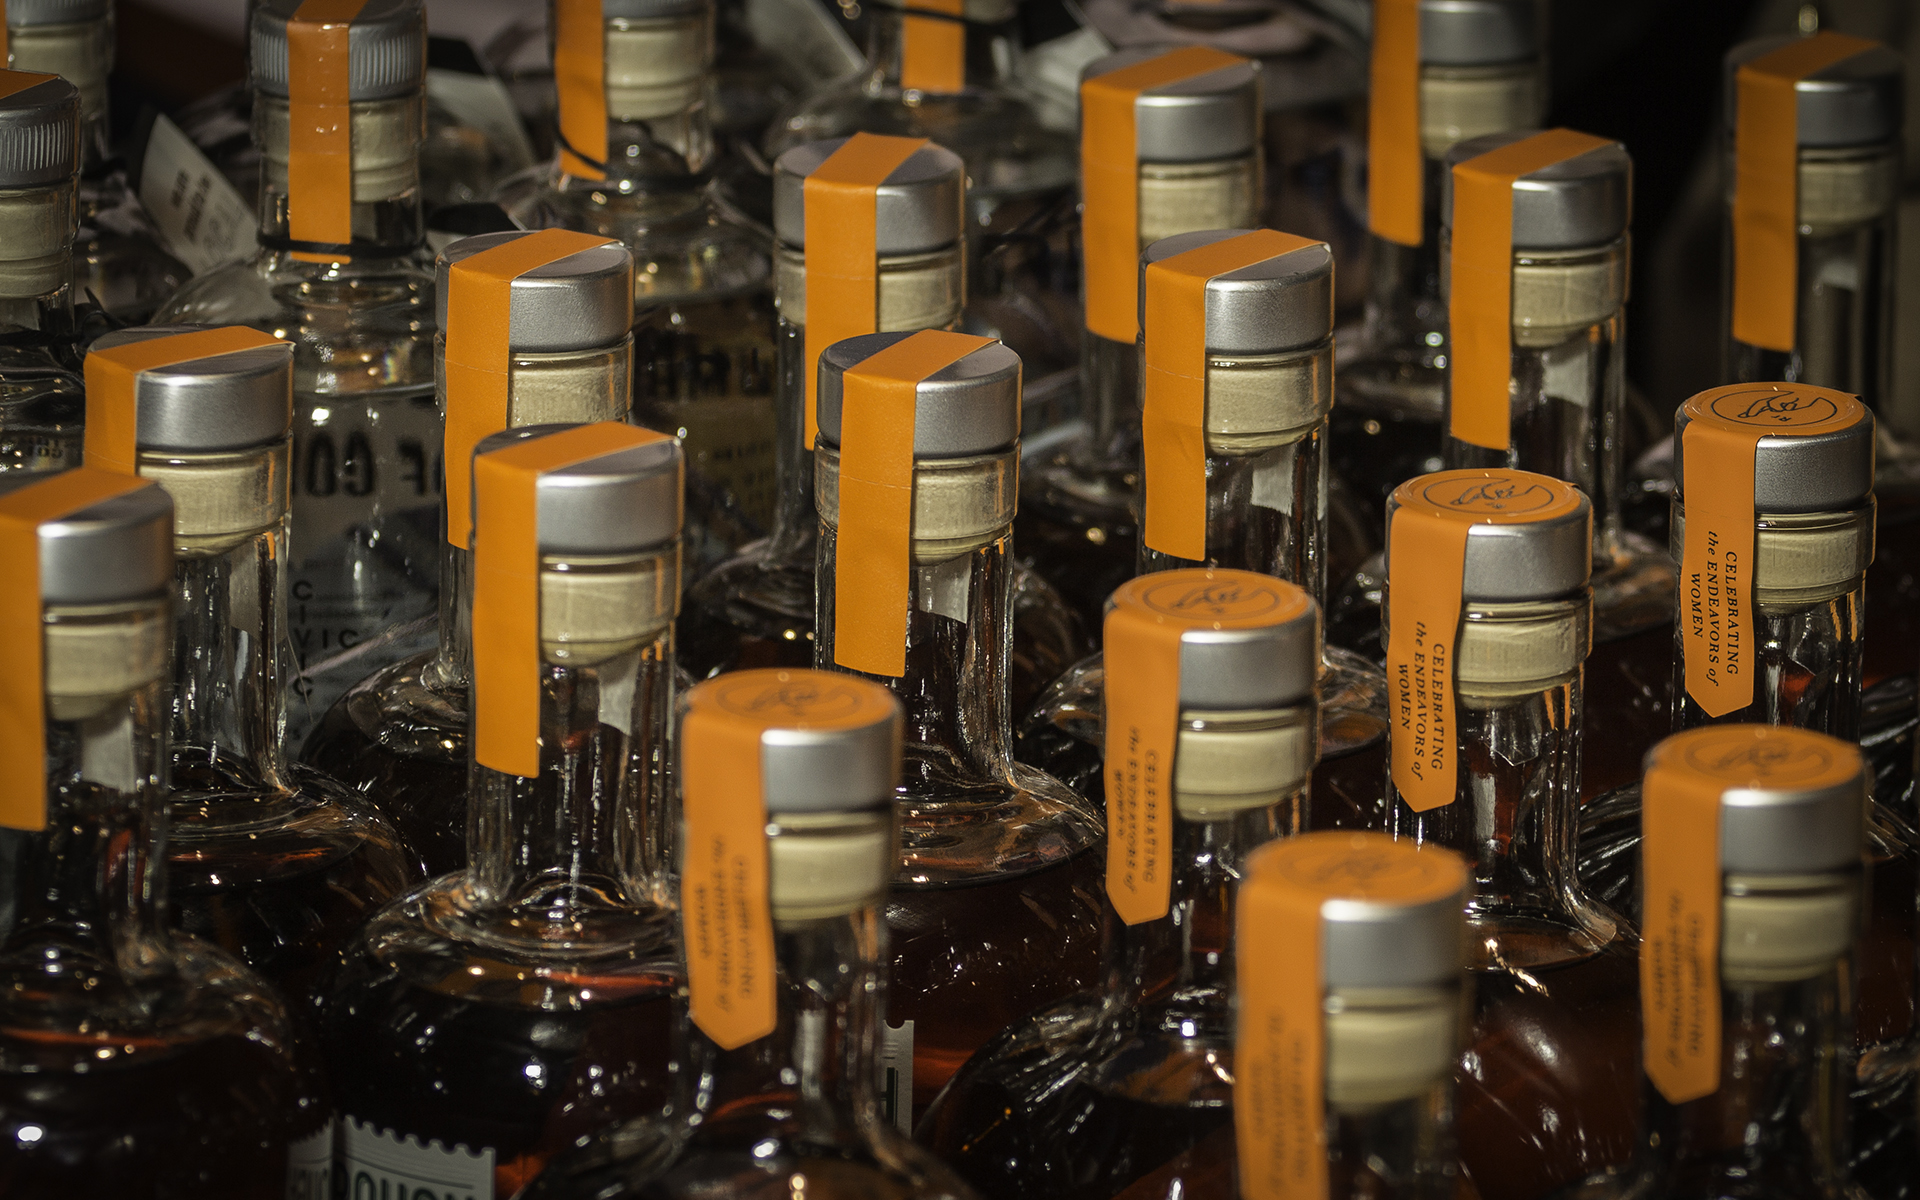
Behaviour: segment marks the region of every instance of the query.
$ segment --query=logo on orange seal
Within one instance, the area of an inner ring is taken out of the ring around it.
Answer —
[[[1521,514],[1543,510],[1562,500],[1559,493],[1537,480],[1497,474],[1465,478],[1445,478],[1429,483],[1420,493],[1422,499],[1440,509],[1468,513],[1501,514]]]
[[[1289,619],[1305,609],[1304,594],[1294,589],[1283,590],[1269,581],[1246,572],[1215,572],[1196,570],[1172,572],[1141,591],[1140,602],[1155,612],[1189,621],[1248,623],[1270,618],[1275,624]]]
[[[1684,761],[1689,768],[1728,785],[1787,787],[1820,781],[1826,785],[1840,781],[1837,777],[1849,774],[1819,738],[1784,736],[1796,731],[1728,726],[1711,735],[1695,734],[1685,746]]]
[[[1800,390],[1789,386],[1769,385],[1762,387],[1726,389],[1709,402],[1708,409],[1713,415],[1731,423],[1772,427],[1802,427],[1823,424],[1840,416],[1840,408],[1830,396],[1813,389]]]
[[[745,671],[720,677],[708,685],[714,703],[726,712],[771,726],[790,724],[814,724],[849,721],[869,713],[875,720],[884,715],[885,701],[873,695],[867,686],[852,680],[840,680],[820,671]]]

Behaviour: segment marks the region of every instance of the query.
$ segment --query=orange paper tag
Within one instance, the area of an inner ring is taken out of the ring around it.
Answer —
[[[352,159],[349,30],[367,0],[305,0],[286,24],[289,98],[288,231],[293,241],[344,247],[352,241]],[[321,262],[345,261],[344,253],[295,252],[294,257],[302,261]]]
[[[1104,620],[1106,798],[1109,827],[1106,890],[1117,914],[1129,925],[1160,919],[1168,914],[1170,878],[1167,861],[1174,815],[1173,783],[1179,724],[1180,645],[1184,631],[1272,627],[1297,619],[1311,607],[1307,593],[1289,583],[1261,574],[1237,570],[1184,569],[1139,576],[1116,589]]]
[[[40,576],[39,531],[41,525],[152,484],[125,474],[83,467],[46,476],[0,497],[0,568],[6,572],[7,586],[0,589],[0,645],[7,647],[7,662],[0,674],[0,755],[7,768],[0,772],[0,827],[31,831],[46,827],[45,651]]]
[[[1740,342],[1782,352],[1794,350],[1797,329],[1798,189],[1797,82],[1879,44],[1865,39],[1825,31],[1792,42],[1736,68],[1735,182],[1732,206],[1733,238],[1732,332]]]
[[[1723,792],[1740,788],[1826,789],[1860,776],[1863,766],[1857,748],[1811,732],[1788,727],[1731,724],[1705,727],[1672,736],[1655,747],[1642,789],[1642,945],[1640,973],[1644,1071],[1667,1101],[1677,1105],[1715,1093],[1720,1082],[1721,1050],[1720,966],[1722,882],[1720,819]]]
[[[965,26],[959,19],[964,11],[964,0],[915,0],[908,7],[903,22],[901,85],[904,89],[932,93],[957,93],[965,88]],[[912,16],[915,11],[939,13],[951,18]]]
[[[804,419],[805,450],[812,451],[817,437],[818,361],[822,351],[840,340],[878,332],[878,286],[877,215],[878,187],[928,141],[856,132],[803,181],[806,294],[804,365],[806,400]]]
[[[1320,242],[1263,228],[1197,248],[1148,265],[1145,271],[1144,405],[1142,414],[1146,546],[1159,552],[1194,561],[1206,561],[1207,493],[1205,427],[1207,397],[1206,288],[1210,279]]]
[[[1457,470],[1425,475],[1400,486],[1389,534],[1387,668],[1391,735],[1389,754],[1393,786],[1409,806],[1420,813],[1452,803],[1456,795],[1458,730],[1456,717],[1455,656],[1461,612],[1467,537],[1472,526],[1522,523],[1557,518],[1579,507],[1579,492],[1560,481],[1527,472],[1500,470]]]
[[[1458,163],[1452,169],[1453,198],[1450,255],[1449,314],[1452,359],[1449,371],[1448,418],[1450,436],[1473,445],[1500,451],[1509,449],[1512,298],[1512,227],[1514,182],[1530,174],[1614,143],[1607,139],[1562,128],[1545,131]]]
[[[1329,1193],[1325,1122],[1325,968],[1323,950],[1324,906],[1331,901],[1347,900],[1415,906],[1464,895],[1467,875],[1458,857],[1444,850],[1398,842],[1384,834],[1363,832],[1307,833],[1265,846],[1252,857],[1236,898],[1236,1001],[1233,1106],[1242,1200],[1327,1200]]]
[[[1082,123],[1081,136],[1083,256],[1086,328],[1111,341],[1133,343],[1138,336],[1139,262],[1142,249],[1139,231],[1139,162],[1135,110],[1139,95],[1152,89],[1244,63],[1248,60],[1212,48],[1184,47],[1083,81],[1080,88]]]
[[[843,374],[834,615],[834,663],[852,670],[894,677],[904,676],[912,559],[913,481],[917,383],[990,343],[993,339],[925,329],[871,356]]]
[[[228,326],[148,339],[86,354],[84,365],[85,399],[84,460],[88,466],[130,475],[137,474],[137,380],[141,372],[191,361],[283,343],[272,335],[246,327]]]
[[[1686,693],[1713,719],[1747,708],[1753,702],[1756,666],[1751,598],[1756,539],[1755,456],[1761,438],[1820,435],[1851,427],[1864,417],[1864,406],[1852,395],[1808,385],[1755,383],[1725,386],[1695,395],[1683,407],[1688,418],[1682,450],[1682,496],[1686,510],[1681,570],[1682,647]]]
[[[1419,0],[1376,0],[1374,7],[1369,101],[1368,214],[1370,231],[1377,236],[1404,246],[1418,246],[1423,242],[1424,156],[1421,137],[1419,31]]]
[[[541,230],[474,254],[453,264],[449,270],[444,368],[445,416],[444,450],[447,541],[462,550],[470,545],[472,522],[470,462],[474,448],[485,438],[509,427],[509,398],[511,285],[515,279],[534,269],[613,240],[603,237],[556,228]]]
[[[826,672],[765,669],[726,673],[691,690],[680,730],[679,762],[684,830],[681,853],[680,904],[688,972],[690,1018],[722,1049],[734,1049],[775,1031],[777,975],[774,953],[762,739],[768,730],[833,730],[870,726],[899,711],[890,693],[877,685]]]
[[[596,181],[605,179],[608,154],[608,113],[605,82],[605,31],[602,0],[552,0],[554,72],[557,96],[560,170],[566,175]]]
[[[599,422],[529,439],[472,459],[476,520],[473,542],[473,596],[472,600],[474,760],[484,767],[520,777],[536,777],[540,771],[541,645],[537,482],[543,475],[608,454],[667,439],[667,435],[616,422]]]

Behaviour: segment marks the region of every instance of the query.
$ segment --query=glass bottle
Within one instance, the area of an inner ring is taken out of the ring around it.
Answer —
[[[775,440],[775,334],[770,262],[764,236],[728,214],[715,200],[711,185],[718,158],[710,123],[714,4],[709,0],[558,0],[551,7],[552,58],[559,90],[559,148],[555,159],[503,183],[495,198],[522,228],[568,228],[615,238],[632,250],[635,261],[636,342],[635,421],[681,437],[688,453],[689,568],[697,574],[768,530],[773,518]]]
[[[1369,530],[1380,528],[1387,496],[1406,478],[1440,469],[1447,356],[1447,305],[1442,295],[1441,216],[1445,155],[1457,142],[1541,124],[1547,99],[1544,13],[1538,0],[1417,0],[1375,6],[1369,115],[1368,270],[1364,329],[1351,361],[1340,364],[1331,438],[1333,469],[1351,490]]]
[[[114,162],[109,141],[109,80],[114,58],[114,18],[112,0],[14,0],[6,6],[6,66],[17,70],[58,74],[79,89],[82,112],[82,172],[79,187],[80,228],[74,249],[76,286],[119,323],[142,323],[191,275],[188,269],[161,246],[158,233],[131,189],[124,167]]]
[[[512,1196],[558,1151],[608,1122],[662,1111],[674,1096],[669,1041],[682,974],[670,912],[660,904],[664,756],[672,686],[672,621],[677,604],[682,473],[678,443],[621,423],[505,430],[482,441],[475,456],[474,643],[467,866],[393,901],[367,924],[319,1009],[323,1045],[340,1112],[340,1169],[351,1192],[429,1186],[484,1200]]]
[[[1870,780],[1857,746],[1799,729],[1727,723],[1676,734],[1655,747],[1647,762],[1646,908],[1668,914],[1648,928],[1643,1007],[1648,1034],[1643,1125],[1634,1162],[1565,1193],[1580,1200],[1650,1197],[1691,1200],[1738,1195],[1755,1199],[1862,1196],[1846,1179],[1847,1105],[1842,1103],[1852,1056],[1849,1005],[1865,887],[1862,831]],[[1692,1036],[1677,1038],[1661,1032],[1674,1012],[1686,1012]],[[1678,971],[1656,973],[1655,962],[1674,964]]]
[[[166,917],[166,679],[171,630],[171,503],[162,489],[91,470],[0,480],[0,538],[16,601],[7,607],[8,776],[0,857],[0,1175],[12,1196],[207,1195],[261,1197],[324,1195],[331,1134],[324,1105],[296,1063],[286,1009],[261,980],[217,948],[169,929]],[[29,730],[16,700],[43,713]],[[25,754],[30,742],[44,739],[41,755]],[[41,642],[39,655],[23,650],[28,638]]]
[[[1137,285],[1140,252],[1159,239],[1196,230],[1252,227],[1261,206],[1261,83],[1257,64],[1218,52],[1191,48],[1163,53],[1136,49],[1103,57],[1085,68],[1081,86],[1082,131],[1083,184],[1085,326],[1081,338],[1080,409],[1086,428],[1036,459],[1026,473],[1018,530],[1021,555],[1058,589],[1091,629],[1098,629],[1106,596],[1134,573],[1140,458],[1140,381]],[[1130,112],[1134,131],[1131,148],[1121,127]]]
[[[366,799],[310,767],[286,761],[279,738],[285,711],[289,427],[293,347],[252,330],[151,326],[106,333],[93,344],[87,363],[90,417],[85,453],[97,468],[134,471],[162,486],[175,502],[173,589],[174,612],[168,863],[174,919],[188,932],[222,947],[278,987],[300,1014],[353,934],[375,910],[415,880],[418,861]]]
[[[868,661],[845,636],[897,659],[862,673],[895,691],[906,711],[904,776],[896,794],[902,830],[902,860],[888,908],[894,988],[887,1016],[898,1055],[914,1064],[897,1108],[918,1117],[966,1057],[1015,1018],[1094,981],[1100,925],[1101,820],[1097,810],[1055,778],[1013,760],[1008,699],[1010,544],[1018,472],[1019,360],[1006,346],[954,333],[874,334],[837,343],[822,354],[815,496],[820,523],[815,666],[826,670]],[[864,570],[850,565],[845,604],[838,600],[845,432],[853,431],[857,454],[869,450],[871,434],[913,421],[911,473],[890,496],[911,504],[907,544],[889,544],[905,557],[904,595],[866,591]],[[843,421],[844,393],[871,357],[887,354],[874,368],[924,352],[948,364],[913,386],[912,409],[881,414],[856,398]],[[883,631],[898,627],[898,645]],[[835,628],[843,608],[848,628]]]
[[[80,464],[85,391],[79,374],[81,356],[73,304],[73,246],[77,224],[77,193],[83,123],[79,93],[67,80],[7,70],[0,75],[0,136],[0,187],[6,198],[0,213],[0,333],[0,473],[56,471]]]
[[[1477,992],[1473,1028],[1460,1071],[1459,1125],[1462,1166],[1485,1200],[1531,1200],[1627,1158],[1637,1115],[1637,958],[1632,928],[1585,892],[1574,870],[1574,828],[1582,752],[1582,669],[1590,646],[1592,509],[1586,496],[1564,482],[1528,472],[1490,469],[1441,472],[1407,481],[1388,499],[1388,672],[1393,726],[1387,796],[1394,835],[1457,850],[1468,860],[1474,888],[1468,904],[1469,958]]]
[[[317,726],[302,754],[306,761],[369,795],[421,856],[431,878],[460,869],[467,861],[468,688],[471,682],[471,565],[466,536],[449,527],[442,550],[437,648],[409,657],[363,680],[341,698]],[[446,359],[449,299],[455,288],[482,286],[464,273],[456,283],[453,266],[499,248],[511,256],[528,233],[481,234],[448,245],[435,263],[440,333],[435,340],[437,389],[445,420],[470,441],[443,457],[456,462],[469,455],[472,435],[542,424],[626,419],[632,392],[631,254],[616,242],[573,251],[515,275],[506,287],[506,401],[449,386]]]
[[[637,1122],[605,1132],[551,1166],[525,1194],[529,1198],[687,1197],[747,1193],[770,1188],[811,1197],[969,1198],[971,1194],[943,1163],[910,1142],[886,1118],[877,1082],[883,1042],[888,932],[882,914],[900,849],[891,797],[900,768],[901,709],[887,689],[837,673],[758,668],[700,683],[685,700],[677,743],[683,803],[681,909],[686,943],[698,947],[710,872],[691,851],[741,827],[725,844],[765,881],[745,912],[751,929],[731,943],[742,962],[764,963],[767,986],[731,988],[690,961],[691,1016],[680,1068],[697,1098],[688,1114],[666,1122]],[[709,837],[694,832],[704,814]]]
[[[340,695],[368,674],[426,647],[433,633],[438,536],[435,450],[443,435],[432,392],[434,305],[430,264],[424,249],[418,154],[424,131],[425,27],[421,0],[370,0],[344,25],[298,15],[305,0],[258,0],[250,18],[253,139],[261,155],[261,223],[255,255],[194,278],[156,315],[157,322],[251,326],[295,344],[289,630],[301,668],[289,709],[284,744],[296,748]],[[294,135],[294,101],[333,133]],[[337,103],[317,101],[345,87],[348,119],[340,120]],[[289,84],[289,42],[298,68]]]

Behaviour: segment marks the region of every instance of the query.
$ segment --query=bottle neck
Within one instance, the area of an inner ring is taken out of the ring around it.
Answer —
[[[777,324],[775,414],[776,429],[775,468],[776,503],[769,557],[775,562],[796,564],[811,570],[816,552],[819,524],[814,492],[813,449],[805,443],[805,411],[807,402],[805,328],[782,317]]]
[[[1141,467],[1141,353],[1137,344],[1110,340],[1090,331],[1082,331],[1083,405],[1091,433],[1074,451],[1075,465],[1085,473],[1109,477],[1109,482],[1135,491]]]
[[[0,239],[8,243],[11,257],[0,263],[0,334],[39,333],[58,338],[74,333],[74,279],[73,256],[78,220],[78,181],[55,187],[21,192],[0,211]]]
[[[712,175],[716,152],[709,107],[713,33],[710,15],[664,19],[609,19],[603,33],[606,156],[603,163],[592,154],[598,147],[574,146],[579,157],[599,164],[605,179],[590,179],[566,174],[567,155],[561,155],[557,164],[565,188],[616,194],[656,196],[668,204],[675,193],[686,193],[690,204],[702,203],[698,193]],[[569,114],[562,114],[562,127],[575,128]]]
[[[420,185],[419,154],[424,137],[426,104],[423,90],[393,99],[355,103],[351,106],[350,207],[350,242],[344,243],[297,239],[291,221],[295,199],[290,181],[290,107],[288,98],[254,91],[254,139],[262,157],[259,239],[262,247],[325,259],[330,249],[340,248],[334,262],[412,254],[424,240],[423,192]]]
[[[439,574],[437,646],[423,676],[428,686],[443,692],[465,692],[472,679],[472,596],[471,551],[448,543],[444,536],[440,539],[441,562]]]
[[[874,4],[869,10],[868,59],[879,74],[883,87],[917,91],[937,95],[1003,87],[1014,78],[1021,50],[1012,19],[990,24],[932,15],[907,15],[902,9],[883,2]]]

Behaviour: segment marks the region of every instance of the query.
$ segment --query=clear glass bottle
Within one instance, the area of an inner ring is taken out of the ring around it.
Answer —
[[[887,689],[835,673],[761,668],[725,675],[696,686],[684,702],[678,748],[684,802],[683,846],[692,847],[696,803],[751,817],[743,850],[765,864],[766,898],[748,912],[767,938],[762,948],[772,983],[751,1029],[734,1030],[705,1020],[704,978],[691,976],[692,1014],[679,1067],[697,1099],[684,1117],[609,1129],[549,1168],[524,1195],[534,1198],[694,1197],[757,1191],[770,1186],[809,1197],[889,1197],[899,1200],[972,1197],[947,1166],[907,1140],[885,1117],[878,1083],[887,992],[887,929],[882,914],[900,849],[891,795],[899,773],[901,712]],[[698,937],[701,873],[689,856],[682,869],[682,913],[689,945]],[[758,762],[746,768],[694,758],[735,746],[752,756],[757,744]],[[713,794],[738,779],[758,795]]]
[[[139,1195],[324,1196],[331,1133],[324,1103],[296,1063],[286,1008],[262,981],[220,950],[169,929],[166,917],[166,676],[171,637],[171,502],[157,486],[126,488],[118,476],[91,471],[91,487],[77,474],[0,480],[11,583],[34,590],[25,611],[36,628],[7,630],[10,673],[26,668],[22,638],[41,639],[41,685],[20,689],[43,705],[44,759],[10,759],[9,817],[0,832],[0,1133],[0,1178],[19,1196]]]
[[[596,15],[592,4],[554,4],[551,43],[559,94],[560,147],[555,160],[505,182],[495,197],[522,228],[562,227],[612,237],[627,245],[635,257],[636,349],[634,416],[638,423],[680,436],[688,452],[689,570],[697,574],[768,530],[774,515],[776,337],[766,238],[716,204],[711,183],[717,160],[710,115],[714,9],[712,0],[602,0]]]
[[[1592,508],[1583,493],[1548,476],[1496,469],[1440,472],[1406,481],[1388,501],[1388,638],[1389,707],[1405,718],[1394,726],[1387,793],[1394,836],[1454,849],[1467,859],[1474,886],[1468,904],[1469,956],[1477,993],[1472,1034],[1460,1069],[1458,1121],[1463,1169],[1484,1200],[1531,1200],[1629,1157],[1638,1109],[1636,1054],[1640,1039],[1636,944],[1628,923],[1588,896],[1574,871],[1574,835],[1582,749],[1582,670],[1590,645]]]
[[[1088,308],[1081,343],[1080,411],[1086,428],[1028,464],[1017,531],[1021,556],[1059,590],[1092,630],[1100,627],[1102,607],[1111,591],[1134,573],[1140,460],[1140,378],[1137,288],[1140,252],[1162,238],[1198,230],[1251,227],[1261,209],[1261,83],[1257,64],[1213,52],[1132,50],[1104,57],[1085,68],[1081,86],[1083,112],[1090,82],[1119,71],[1129,90],[1141,80],[1150,81],[1133,99],[1134,152],[1083,183],[1083,226],[1110,234],[1086,239],[1082,294]],[[1083,120],[1083,163],[1126,139]],[[1108,179],[1134,179],[1134,204]]]
[[[1371,232],[1364,330],[1349,359],[1340,363],[1331,439],[1334,470],[1349,487],[1369,529],[1379,529],[1389,493],[1408,477],[1440,469],[1447,360],[1447,307],[1441,291],[1441,216],[1445,155],[1459,141],[1540,125],[1547,101],[1544,14],[1539,0],[1423,0],[1417,5],[1379,6],[1373,48],[1369,141],[1368,225]]]
[[[488,715],[475,711],[480,737],[470,741],[468,866],[397,899],[368,922],[318,1009],[323,1045],[340,1112],[340,1168],[350,1188],[451,1187],[482,1200],[513,1195],[556,1153],[601,1125],[663,1111],[674,1096],[670,1049],[675,999],[684,979],[671,913],[663,906],[658,857],[664,845],[664,758],[672,688],[672,622],[678,598],[681,455],[673,439],[649,440],[628,425],[604,424],[507,430],[482,441],[477,453],[474,608],[476,688],[490,664],[529,691],[524,737],[488,740]],[[489,454],[525,475],[533,498],[515,538],[500,508],[516,503],[512,486],[494,492],[482,470]],[[511,613],[521,586],[539,589],[523,638],[487,633],[487,604]],[[537,758],[537,772],[524,776],[483,763],[500,748]],[[524,578],[512,570],[522,554],[537,570]],[[502,541],[490,544],[490,507]]]
[[[1647,853],[1695,860],[1692,832],[1718,829],[1718,842],[1694,879],[1675,867],[1648,868],[1647,887],[1657,889],[1654,909],[1673,914],[1647,930],[1648,972],[1656,955],[1685,972],[1668,1001],[1646,1013],[1648,1037],[1644,1119],[1633,1163],[1564,1193],[1579,1200],[1656,1197],[1666,1200],[1700,1200],[1736,1195],[1762,1200],[1862,1196],[1847,1178],[1847,1080],[1852,1058],[1848,997],[1855,973],[1865,882],[1862,831],[1870,779],[1856,746],[1813,733],[1759,725],[1730,724],[1699,728],[1668,738],[1648,756],[1646,788],[1661,814],[1649,810]],[[1688,1023],[1709,1031],[1698,1050],[1653,1039],[1663,1013],[1696,1005],[1715,1019]],[[1679,925],[1704,918],[1717,935],[1703,947]]]
[[[109,77],[114,59],[114,18],[112,0],[13,0],[5,9],[7,66],[16,70],[58,74],[79,89],[82,109],[82,172],[79,188],[80,228],[74,249],[76,289],[99,305],[117,322],[142,323],[189,278],[190,271],[162,247],[159,237],[138,198],[132,193],[124,166],[114,163],[109,140]]]
[[[1090,988],[1024,1016],[970,1058],[925,1116],[917,1135],[984,1195],[1231,1197],[1234,912],[1250,856],[1259,846],[1302,829],[1316,751],[1319,612],[1303,589],[1263,574],[1231,569],[1181,569],[1136,577],[1117,590],[1108,613],[1107,654],[1116,693],[1134,701],[1107,714],[1107,773],[1129,776],[1171,750],[1171,796],[1142,787],[1108,792],[1107,892],[1118,907],[1106,916],[1100,973]],[[1166,880],[1166,894],[1121,898],[1114,883],[1151,874]],[[1146,794],[1172,802],[1156,820],[1140,816]]]
[[[0,348],[0,473],[57,471],[80,464],[85,393],[79,373],[81,354],[75,320],[72,258],[77,225],[77,194],[83,124],[79,92],[64,79],[7,71],[0,75],[0,148],[8,165],[0,179],[5,196],[0,208],[0,248],[0,334],[7,344]]]
[[[866,674],[894,691],[906,709],[906,757],[896,803],[902,826],[902,860],[888,908],[893,988],[887,1016],[893,1037],[912,1046],[911,1111],[917,1118],[966,1057],[1017,1017],[1095,980],[1099,937],[1102,821],[1095,808],[1056,779],[1012,759],[1009,705],[1010,547],[1018,465],[1019,359],[1002,344],[982,342],[915,388],[911,527],[904,611],[849,613],[855,633],[897,619],[905,647],[900,675]],[[837,343],[822,355],[815,498],[820,524],[815,666],[843,670],[836,627],[845,380],[862,362],[909,339],[958,339],[957,334],[874,334]],[[875,420],[855,411],[844,425]]]
[[[432,392],[434,319],[431,264],[424,249],[418,154],[425,127],[425,27],[421,0],[369,0],[345,28],[298,18],[303,0],[262,0],[251,7],[252,134],[262,162],[259,246],[252,257],[195,277],[156,315],[157,322],[247,326],[273,333],[295,344],[289,629],[301,669],[289,707],[285,744],[296,748],[341,694],[369,673],[427,647],[432,636],[438,556],[436,450],[443,435]],[[292,136],[289,38],[297,42],[302,112],[344,78],[350,99],[344,137]]]
[[[457,870],[467,862],[468,688],[471,682],[471,547],[453,543],[449,528],[441,554],[438,637],[436,649],[409,657],[361,681],[331,708],[308,739],[303,759],[371,797],[424,860],[429,878]],[[631,254],[617,242],[577,251],[515,276],[508,286],[506,406],[487,416],[487,397],[449,391],[445,361],[449,298],[454,287],[452,266],[492,249],[514,246],[528,233],[481,234],[449,245],[435,263],[441,332],[436,339],[436,387],[445,420],[468,436],[540,424],[624,420],[628,414],[632,379]],[[457,449],[446,460],[464,457]]]

